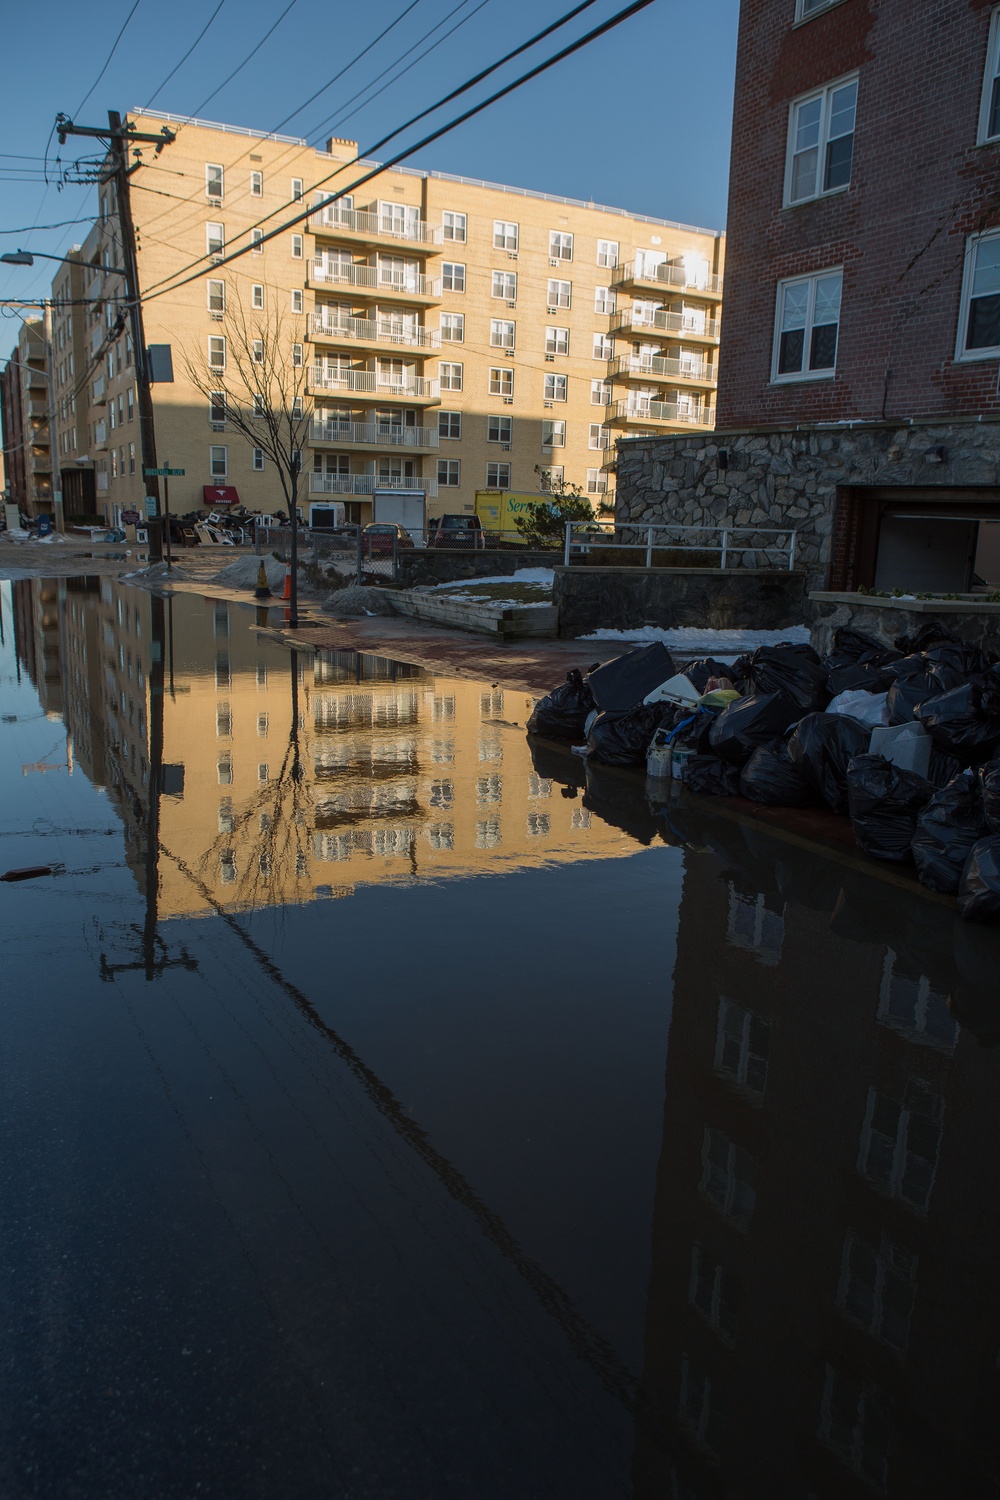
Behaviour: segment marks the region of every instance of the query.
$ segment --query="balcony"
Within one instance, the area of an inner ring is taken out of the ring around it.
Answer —
[[[379,475],[375,474],[333,474],[313,472],[309,477],[309,494],[371,495],[376,489],[421,489],[429,498],[436,498],[438,493],[438,482],[436,478]]]
[[[331,286],[353,286],[377,293],[380,299],[388,297],[404,302],[428,304],[440,300],[441,285],[440,280],[430,278],[415,270],[401,271],[390,266],[375,266],[364,264],[346,264],[330,261],[315,260],[309,268],[308,284],[311,289],[325,289]]]
[[[433,228],[424,222],[410,218],[403,219],[375,211],[354,209],[338,201],[330,203],[317,203],[307,225],[308,232],[318,235],[331,235],[340,238],[349,238],[365,243],[378,244],[387,242],[420,244],[430,247],[440,244],[442,236],[440,228]]]
[[[390,448],[402,448],[417,452],[437,450],[439,446],[438,428],[392,426],[376,423],[363,424],[336,420],[314,419],[310,422],[309,435],[311,442],[333,444],[343,448],[361,447]]]
[[[311,368],[308,378],[308,387],[311,392],[321,391],[345,394],[357,393],[372,399],[389,398],[411,402],[437,403],[439,399],[439,380],[406,374],[398,375],[368,370],[339,370],[317,365]]]
[[[657,356],[628,355],[614,359],[611,363],[610,371],[612,379],[631,379],[697,386],[713,390],[717,384],[715,372],[710,366],[700,366],[676,358]]]
[[[105,396],[105,377],[102,375],[93,381],[91,391],[91,397],[94,404],[99,404],[104,402]]]
[[[689,311],[679,312],[661,308],[648,312],[627,309],[613,316],[610,325],[611,335],[662,335],[690,340],[702,340],[717,343],[719,339],[720,324],[718,319],[697,316]]]
[[[102,421],[95,424],[94,433],[94,446],[100,448],[107,447],[107,424]]]
[[[723,278],[697,267],[666,263],[637,268],[637,262],[629,262],[613,270],[612,285],[615,289],[630,290],[661,290],[665,288],[676,289],[701,298],[721,299]]]
[[[31,472],[36,475],[52,473],[52,463],[50,453],[47,446],[37,448],[32,447],[28,452],[28,459]]]
[[[714,406],[691,407],[683,403],[650,400],[640,402],[630,401],[616,402],[608,410],[607,421],[614,423],[661,423],[673,426],[688,426],[711,427],[715,420]]]
[[[437,332],[421,326],[400,325],[389,319],[365,319],[345,315],[329,317],[320,312],[312,314],[310,326],[312,340],[327,340],[340,344],[365,343],[375,342],[400,347],[430,349],[439,347],[440,339]]]

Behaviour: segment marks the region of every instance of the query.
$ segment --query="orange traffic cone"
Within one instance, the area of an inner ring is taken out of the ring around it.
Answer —
[[[290,600],[291,594],[291,569],[290,565],[286,564],[286,568],[284,582],[283,594],[282,596],[284,600]]]

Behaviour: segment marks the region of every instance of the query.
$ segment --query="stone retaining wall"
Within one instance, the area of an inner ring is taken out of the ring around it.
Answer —
[[[704,628],[781,629],[809,621],[804,573],[742,569],[652,569],[573,566],[556,568],[552,599],[558,610],[560,636],[584,635],[598,628],[629,629],[648,625],[666,628],[691,626]]]
[[[448,582],[455,580],[484,579],[493,576],[506,577],[521,569],[544,567],[551,568],[562,561],[562,550],[531,550],[524,548],[496,551],[489,550],[477,551],[454,548],[426,548],[401,551],[398,555],[397,582],[404,588]]]
[[[812,618],[810,637],[812,645],[822,655],[831,651],[835,629],[845,626],[863,632],[889,647],[902,635],[912,636],[931,621],[939,621],[961,638],[1000,652],[1000,605],[958,600],[923,600],[901,601],[850,594],[817,592],[810,595]]]

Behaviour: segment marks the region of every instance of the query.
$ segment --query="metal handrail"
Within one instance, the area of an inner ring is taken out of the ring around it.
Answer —
[[[390,426],[377,423],[359,423],[314,419],[310,423],[309,434],[312,439],[327,442],[341,442],[362,443],[385,447],[439,447],[439,432],[437,428]]]
[[[662,421],[681,424],[710,425],[714,422],[714,408],[708,405],[697,409],[691,409],[674,402],[648,401],[640,402],[615,402],[607,420],[622,419],[645,421]]]
[[[644,281],[675,286],[689,291],[694,294],[716,295],[721,294],[723,279],[720,275],[710,273],[699,280],[685,265],[662,263],[637,272],[635,260],[614,269],[612,273],[612,285],[616,286],[627,281]]]
[[[313,224],[322,228],[342,229],[366,235],[373,235],[417,243],[435,243],[436,230],[421,220],[401,222],[381,213],[350,208],[337,201],[326,203],[320,198],[314,206]]]
[[[340,370],[314,364],[311,371],[311,385],[313,389],[338,390],[411,398],[436,398],[438,394],[438,380],[416,376],[402,378],[376,371],[358,370]]]
[[[662,356],[644,357],[635,354],[617,357],[612,363],[611,371],[612,375],[659,377],[671,379],[689,379],[710,383],[714,386],[717,382],[715,372],[710,366],[705,365],[695,368],[679,359]]]
[[[645,567],[652,568],[654,551],[665,549],[698,552],[719,552],[720,568],[725,569],[732,554],[757,553],[785,558],[788,572],[795,569],[796,533],[795,528],[715,527],[684,524],[621,524],[594,520],[587,522],[566,522],[563,561],[565,566],[572,566],[573,555],[586,556],[594,546],[613,548],[628,552],[645,552]],[[772,546],[751,541],[741,546],[735,539],[741,536],[752,538],[773,537],[779,539]],[[654,534],[666,533],[681,540],[654,540]],[[624,540],[627,533],[642,536],[644,540],[633,542]]]
[[[371,266],[363,264],[344,264],[316,259],[313,264],[311,276],[314,281],[336,284],[347,284],[385,291],[393,291],[416,296],[437,296],[440,282],[426,276],[414,269],[401,272],[387,266]]]
[[[663,332],[717,339],[719,335],[719,320],[710,318],[695,320],[687,313],[660,308],[648,313],[626,308],[612,316],[610,330],[612,334],[620,332]]]
[[[387,342],[397,346],[412,347],[437,347],[439,342],[436,331],[421,326],[402,327],[384,319],[364,319],[351,316],[329,317],[318,311],[313,314],[312,329],[317,334],[336,338],[339,334],[358,339]]]

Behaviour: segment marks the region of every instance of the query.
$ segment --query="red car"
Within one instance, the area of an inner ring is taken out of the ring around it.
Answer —
[[[414,545],[412,538],[405,528],[395,523],[380,522],[367,524],[362,531],[362,555],[367,557],[380,556],[392,556],[395,550],[412,549]]]

